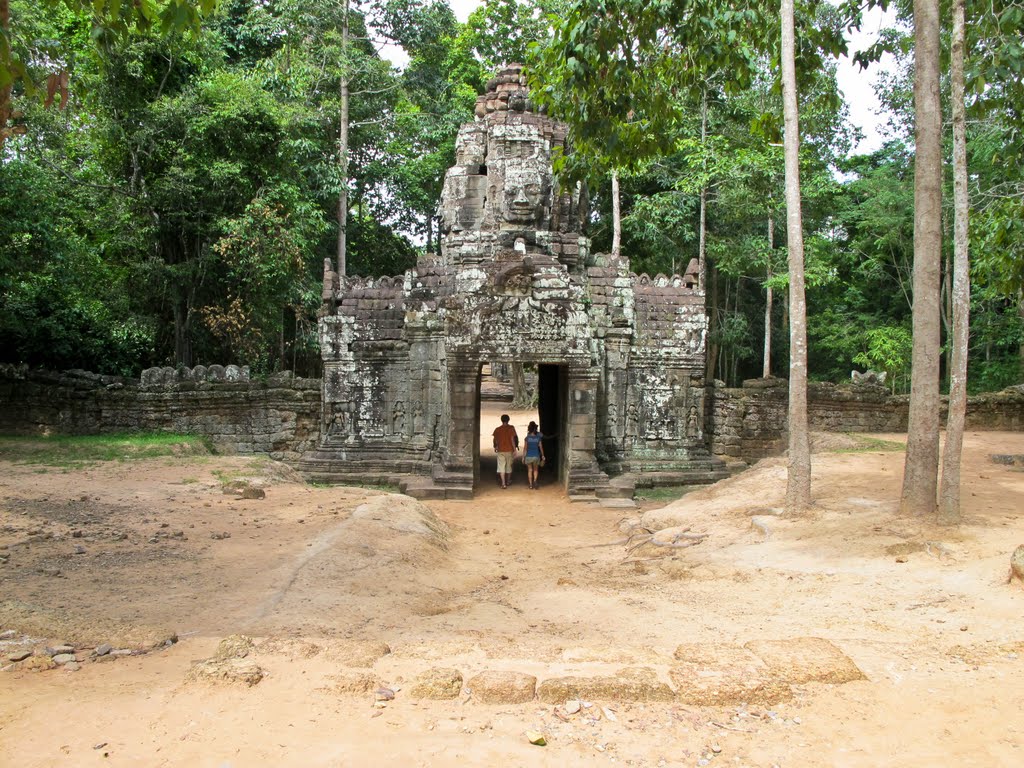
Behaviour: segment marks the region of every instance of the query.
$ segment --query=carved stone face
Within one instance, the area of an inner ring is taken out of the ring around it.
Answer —
[[[542,216],[543,188],[542,179],[538,170],[522,169],[509,169],[505,175],[504,193],[501,208],[501,215],[505,221],[517,224],[530,224],[539,222]]]

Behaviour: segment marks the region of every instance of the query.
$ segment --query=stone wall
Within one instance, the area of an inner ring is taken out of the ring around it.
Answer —
[[[788,382],[782,378],[748,380],[742,388],[709,387],[709,437],[712,453],[727,462],[752,462],[768,456],[781,454],[786,448],[786,429],[788,402]],[[848,432],[901,432],[907,429],[908,396],[891,396],[886,387],[874,384],[838,385],[828,383],[810,383],[808,394],[808,419],[812,431]],[[969,397],[967,417],[967,429],[1024,431],[1024,384],[998,392]],[[944,425],[946,417],[946,398],[942,400],[941,418]]]
[[[55,373],[0,366],[0,434],[95,434],[141,431],[164,431],[203,435],[223,452],[262,453],[283,461],[296,462],[302,453],[317,446],[321,413],[320,380],[295,378],[286,372],[261,381],[249,381],[246,370],[216,367],[196,370],[152,369],[140,380],[98,375],[82,371]],[[712,453],[724,461],[749,463],[785,450],[788,382],[780,379],[746,381],[742,388],[709,387],[706,394],[708,435]],[[809,389],[809,419],[812,430],[847,432],[897,432],[906,430],[907,396],[890,396],[885,387],[874,385],[855,386],[812,383]],[[1024,431],[1024,384],[999,392],[970,397],[967,424],[969,429]]]
[[[144,431],[195,434],[207,437],[216,449],[226,452],[267,454],[276,459],[291,462],[317,443],[321,410],[320,380],[295,378],[289,373],[278,374],[263,381],[249,381],[246,369],[216,366],[178,371],[167,369],[148,369],[140,380],[98,375],[82,371],[55,373],[0,366],[0,432],[11,434],[97,434]]]

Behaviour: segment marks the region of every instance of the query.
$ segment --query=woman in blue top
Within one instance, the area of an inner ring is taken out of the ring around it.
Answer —
[[[538,425],[532,421],[528,425],[528,431],[524,441],[525,445],[524,462],[527,468],[529,487],[537,490],[537,483],[540,466],[544,463],[543,435],[538,430]]]

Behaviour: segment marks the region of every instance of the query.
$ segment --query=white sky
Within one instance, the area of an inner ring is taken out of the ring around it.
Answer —
[[[886,68],[891,57],[887,55],[881,61],[862,72],[849,58],[840,58],[838,74],[839,85],[849,105],[851,122],[860,128],[864,137],[853,150],[858,153],[866,153],[879,149],[884,141],[885,118],[879,114],[881,108],[873,88],[878,73]],[[869,47],[877,38],[879,31],[885,23],[892,23],[891,15],[887,18],[879,9],[866,13],[861,31],[853,34],[849,47],[851,53]],[[471,12],[481,4],[481,0],[448,0],[459,22],[465,22]],[[388,46],[381,54],[400,67],[405,61],[404,52],[399,48]]]

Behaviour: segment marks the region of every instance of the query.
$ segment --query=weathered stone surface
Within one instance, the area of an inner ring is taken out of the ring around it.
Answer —
[[[669,672],[678,700],[687,704],[701,706],[722,706],[746,703],[768,705],[790,698],[792,691],[787,681],[778,678],[761,659],[743,647],[717,644],[683,644],[676,649],[674,656],[679,662]]]
[[[826,639],[814,637],[802,637],[783,640],[757,640],[746,643],[744,647],[752,652],[763,661],[774,676],[791,684],[814,682],[838,684],[864,679],[864,675],[854,662],[832,643]]]
[[[451,668],[432,668],[421,674],[416,680],[410,690],[410,694],[413,698],[439,700],[448,700],[457,698],[460,694],[462,689],[463,679],[461,672]]]
[[[486,670],[469,679],[466,685],[475,700],[485,704],[508,704],[523,703],[531,701],[535,698],[537,680],[535,676],[519,672]]]
[[[51,657],[44,655],[34,655],[19,663],[18,669],[29,671],[44,671],[56,668],[58,666]]]
[[[332,676],[329,691],[341,695],[354,696],[367,694],[380,687],[380,679],[371,672],[344,672],[337,675]]]
[[[1020,545],[1013,552],[1010,559],[1010,578],[1024,583],[1024,545]]]
[[[236,634],[227,637],[221,640],[211,660],[216,661],[222,661],[230,659],[241,659],[247,657],[255,647],[252,638],[244,635]]]
[[[671,688],[659,680],[654,670],[649,668],[624,668],[613,675],[588,677],[574,676],[547,679],[540,683],[537,690],[538,698],[545,703],[554,704],[576,699],[607,701],[642,702],[659,702],[672,701],[675,696]]]
[[[319,655],[323,650],[321,646],[309,641],[293,638],[268,638],[258,645],[255,650],[260,654],[282,656],[294,659],[308,659]]]
[[[259,683],[264,678],[264,671],[258,664],[240,659],[216,660],[211,659],[199,662],[192,667],[187,674],[186,681],[195,682],[242,684],[251,687]]]
[[[351,667],[371,667],[381,658],[391,653],[391,648],[387,643],[376,641],[343,641],[333,641],[326,649],[325,654],[326,658]]]
[[[422,537],[429,543],[441,549],[447,549],[451,536],[450,528],[421,502],[407,496],[395,494],[389,494],[372,498],[355,509],[350,518],[350,523],[377,526],[396,532],[416,535]]]

